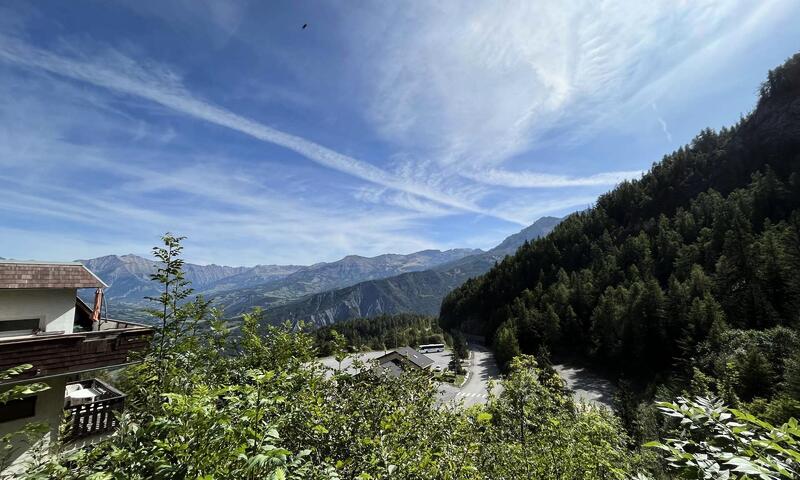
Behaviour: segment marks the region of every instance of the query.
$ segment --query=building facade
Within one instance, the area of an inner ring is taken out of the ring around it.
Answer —
[[[119,367],[135,361],[137,355],[149,346],[154,331],[148,326],[106,318],[102,313],[102,290],[108,286],[80,263],[12,262],[0,259],[0,372],[24,365],[32,366],[17,375],[0,379],[0,391],[19,385],[41,383],[47,386],[46,390],[0,405],[0,437],[20,430],[32,423],[46,425],[46,433],[32,446],[18,438],[10,460],[14,469],[23,463],[32,448],[45,449],[62,434],[67,442],[85,441],[114,430],[118,413],[124,405],[124,394],[107,383],[90,377],[93,371]],[[78,289],[95,289],[95,305],[91,308],[77,297]],[[60,429],[65,417],[68,423]]]

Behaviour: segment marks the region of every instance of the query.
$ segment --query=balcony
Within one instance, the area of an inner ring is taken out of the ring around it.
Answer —
[[[87,371],[124,365],[135,360],[135,352],[142,351],[148,347],[154,331],[148,326],[134,323],[111,320],[102,321],[74,333],[44,332],[23,337],[0,339],[0,370],[24,364],[32,364],[33,368],[5,383],[15,383],[41,379],[53,376]]]
[[[98,379],[91,379],[67,384],[65,392],[65,411],[69,412],[63,438],[67,441],[73,441],[100,434],[113,432],[118,426],[118,414],[122,413],[126,395]]]

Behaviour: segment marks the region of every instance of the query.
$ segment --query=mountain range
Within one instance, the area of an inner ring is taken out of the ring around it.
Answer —
[[[437,315],[443,298],[450,292],[471,278],[485,273],[506,256],[512,254],[527,242],[548,234],[561,220],[555,217],[543,217],[530,226],[507,238],[493,249],[440,265],[431,269],[362,282],[345,288],[325,291],[268,309],[264,313],[265,320],[272,323],[288,320],[300,320],[316,325],[326,325],[353,318],[370,317],[383,314],[410,313]],[[232,304],[234,312],[246,311],[256,304]]]
[[[351,255],[334,262],[323,262],[307,266],[291,265],[260,265],[249,267],[185,264],[185,273],[194,290],[224,309],[226,316],[235,317],[255,307],[262,307],[266,321],[276,323],[286,319],[307,321],[317,325],[327,324],[351,318],[372,316],[377,314],[405,312],[435,314],[445,295],[471,277],[484,273],[505,256],[511,254],[526,242],[548,233],[561,220],[554,217],[543,217],[530,226],[511,236],[489,251],[474,249],[426,250],[405,255],[387,254],[371,257]],[[141,309],[149,303],[144,297],[158,295],[158,288],[149,278],[157,267],[157,262],[135,255],[111,255],[79,261],[88,267],[110,286],[105,292],[110,315],[143,319]]]

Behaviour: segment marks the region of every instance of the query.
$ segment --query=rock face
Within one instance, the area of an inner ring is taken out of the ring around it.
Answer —
[[[371,258],[352,255],[335,262],[316,264],[299,270],[281,279],[251,288],[230,290],[214,297],[214,301],[225,307],[226,314],[235,315],[254,307],[273,308],[304,296],[351,286],[360,282],[390,277],[404,273],[421,271],[477,254],[481,250],[465,249],[456,249],[447,251],[427,250],[406,255],[386,254]]]
[[[326,291],[308,296],[288,303],[257,304],[255,298],[249,299],[254,302],[249,304],[233,304],[225,311],[229,314],[238,314],[255,306],[267,307],[264,313],[265,322],[277,323],[285,320],[306,322],[316,325],[326,325],[353,318],[368,317],[384,314],[405,313],[438,314],[442,300],[451,291],[464,283],[467,279],[484,273],[507,255],[512,254],[526,242],[547,234],[561,221],[555,217],[543,217],[530,226],[507,238],[492,250],[464,257],[427,270],[412,272],[386,278],[362,282],[346,288]]]
[[[533,240],[550,232],[561,220],[561,218],[553,217],[542,217],[533,224],[517,233],[508,237],[490,251],[492,253],[505,255],[512,254],[527,241]]]

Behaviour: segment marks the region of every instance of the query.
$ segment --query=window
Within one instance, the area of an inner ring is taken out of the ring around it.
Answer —
[[[20,399],[12,400],[0,407],[0,423],[15,420],[33,417],[35,415],[37,396],[31,396]]]
[[[29,335],[39,328],[40,320],[37,318],[30,319],[0,320],[0,336]]]

